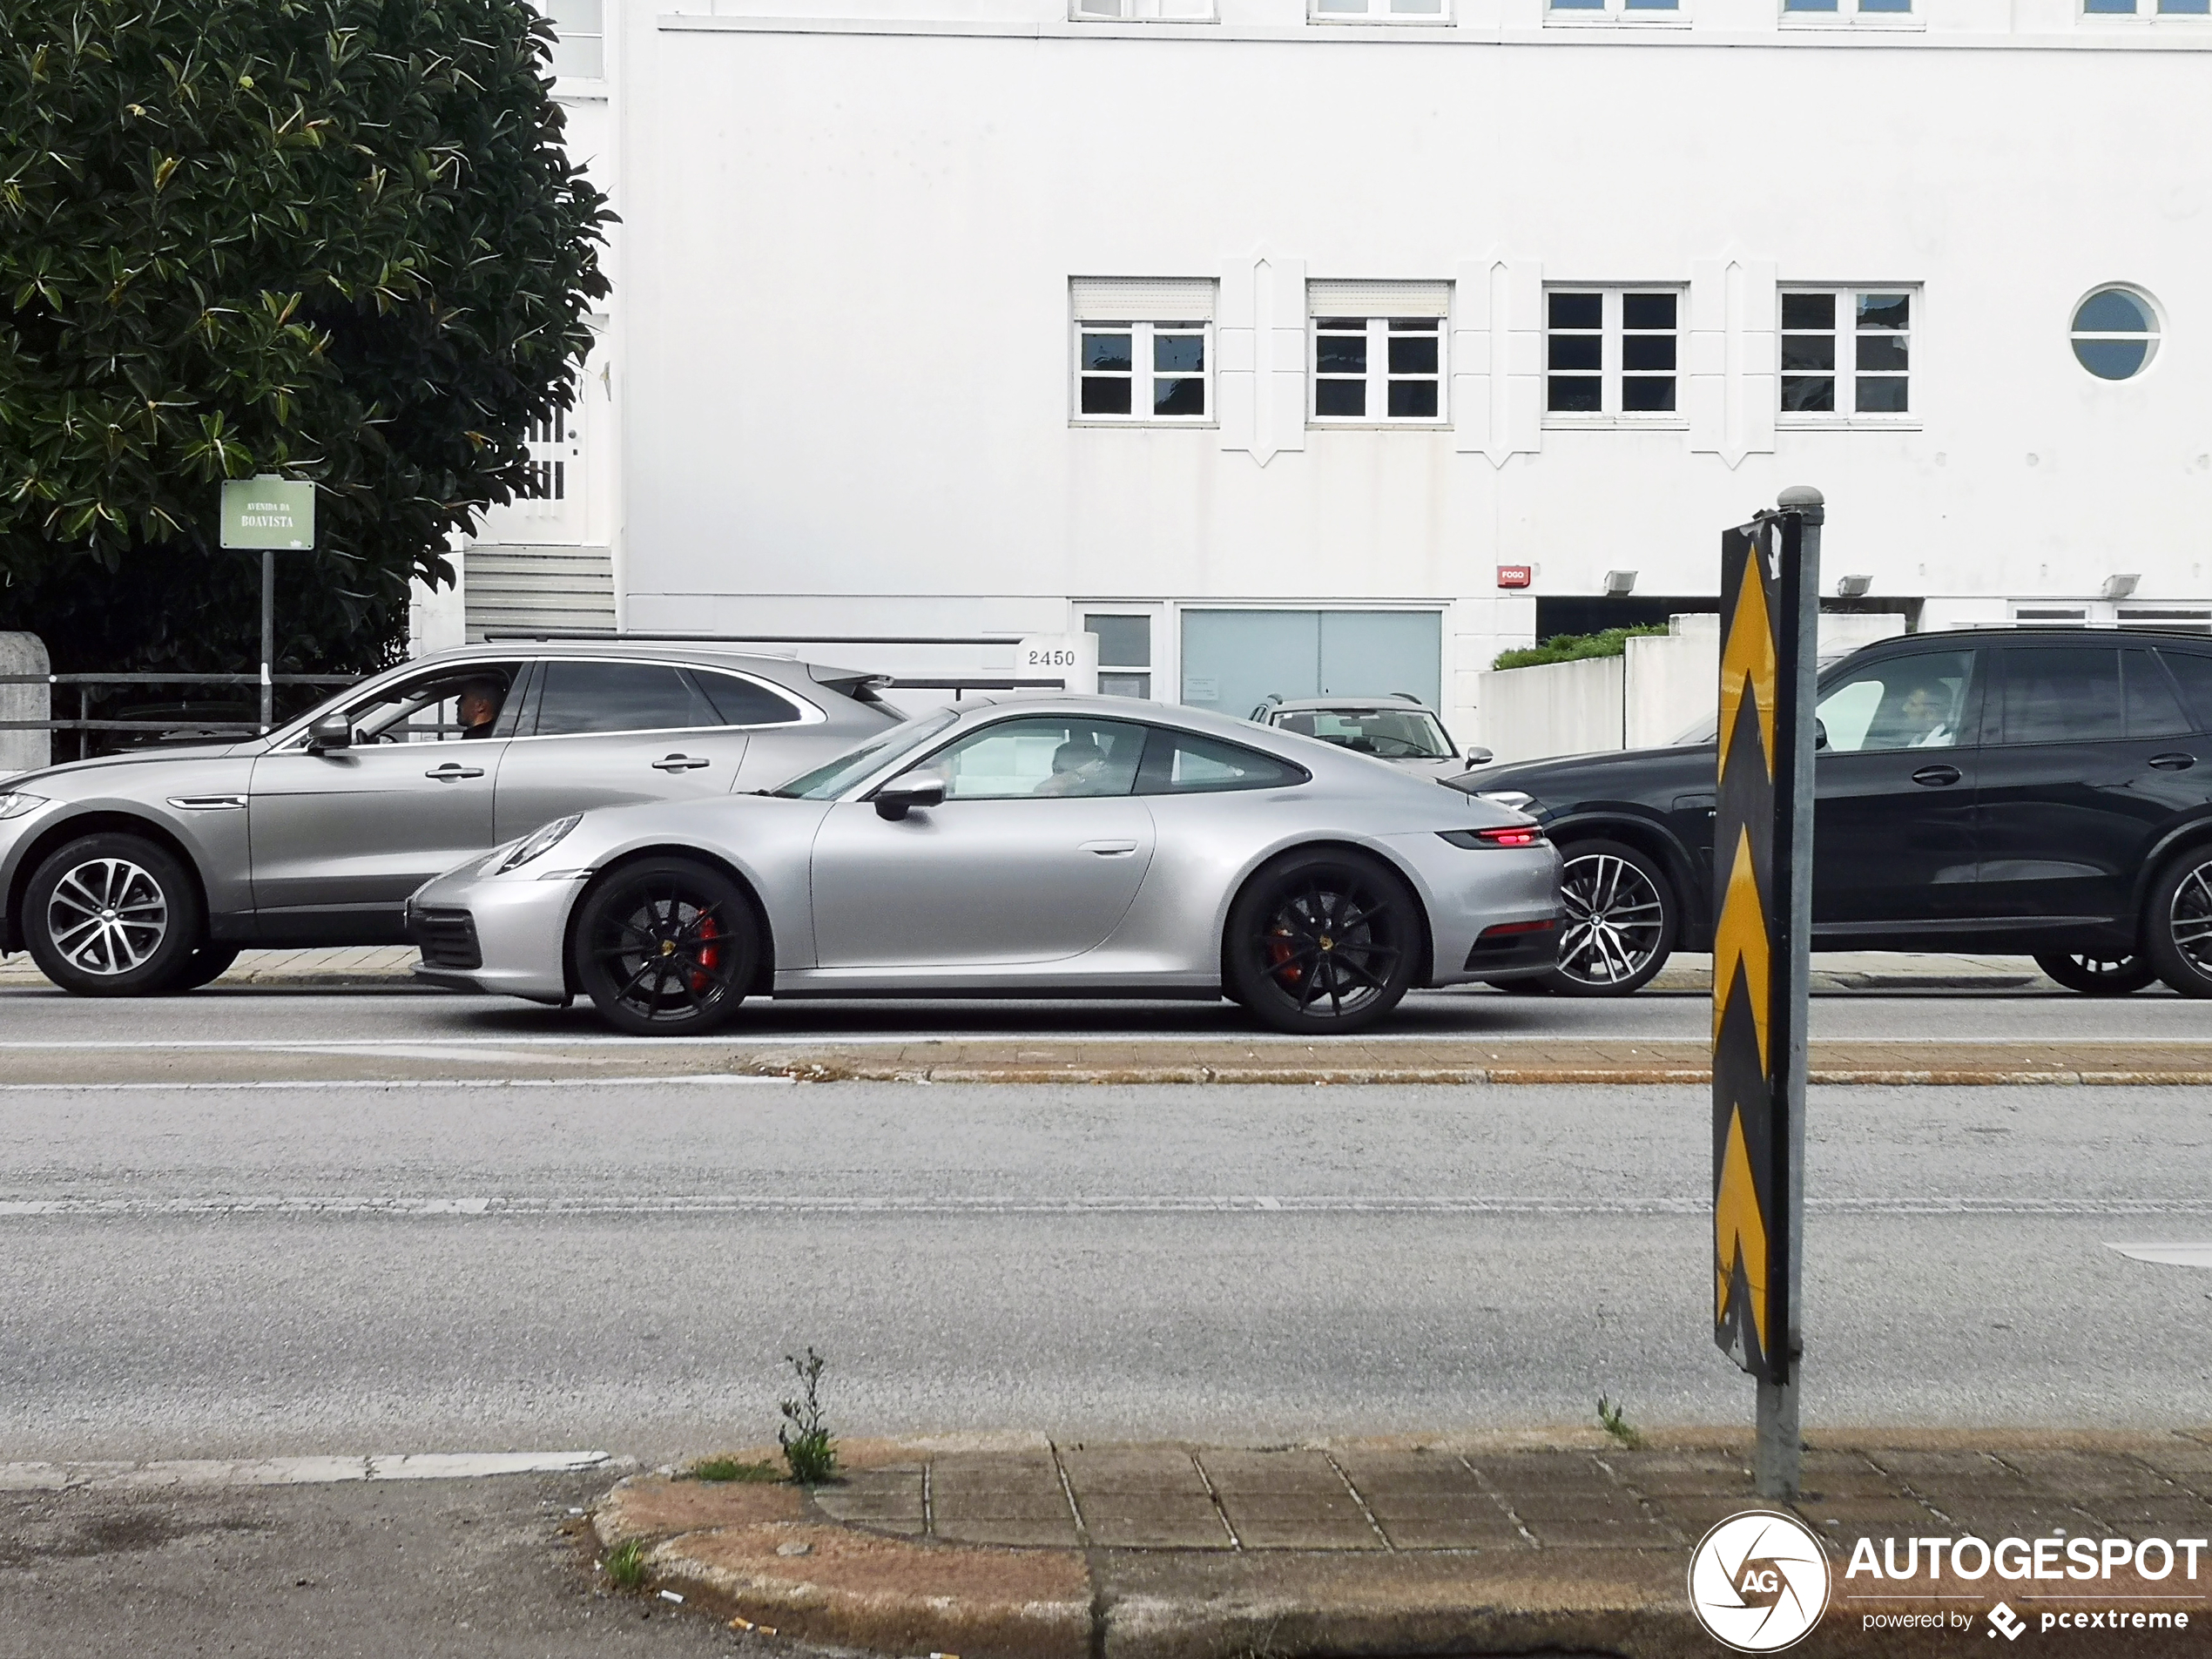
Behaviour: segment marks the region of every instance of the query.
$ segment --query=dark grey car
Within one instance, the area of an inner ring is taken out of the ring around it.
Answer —
[[[192,988],[220,974],[241,949],[403,942],[405,900],[423,882],[472,856],[564,814],[592,807],[721,794],[775,785],[895,723],[900,716],[874,698],[870,677],[782,658],[612,643],[474,647],[419,659],[365,682],[264,738],[118,755],[10,778],[0,799],[0,953],[26,949],[56,983],[79,994],[152,994]]]

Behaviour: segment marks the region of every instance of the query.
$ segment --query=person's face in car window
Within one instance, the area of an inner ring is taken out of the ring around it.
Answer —
[[[489,732],[499,712],[502,700],[500,687],[489,681],[474,681],[461,689],[456,699],[458,721],[469,736],[481,736]]]
[[[1947,724],[1949,697],[1939,688],[1924,685],[1916,687],[1907,695],[1900,707],[1900,718],[1908,744],[1924,741]]]

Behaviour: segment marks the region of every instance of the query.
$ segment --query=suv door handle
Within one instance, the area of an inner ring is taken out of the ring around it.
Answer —
[[[707,767],[711,764],[709,759],[674,753],[650,764],[655,768],[670,773]]]
[[[2196,760],[2193,754],[2183,752],[2173,752],[2153,756],[2148,762],[2149,766],[2161,770],[2184,771],[2192,767]]]
[[[466,767],[454,762],[449,762],[426,772],[425,777],[442,782],[450,782],[485,776],[483,769]]]
[[[1912,782],[1929,786],[1944,786],[1958,783],[1963,775],[1958,767],[1947,765],[1934,765],[1921,768],[1912,774]]]

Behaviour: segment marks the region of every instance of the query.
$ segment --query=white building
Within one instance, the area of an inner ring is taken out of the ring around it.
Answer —
[[[619,210],[610,314],[564,448],[563,498],[496,512],[467,558],[470,624],[556,621],[727,635],[1000,637],[1092,627],[1113,687],[1241,712],[1265,693],[1400,691],[1439,696],[1471,738],[1475,672],[1533,637],[1712,606],[1720,531],[1801,482],[1828,495],[1827,577],[1928,629],[2005,620],[2212,620],[2212,187],[2201,139],[2212,84],[2207,0],[557,0],[572,136]],[[1004,670],[1004,648],[808,647],[818,656],[905,669]]]

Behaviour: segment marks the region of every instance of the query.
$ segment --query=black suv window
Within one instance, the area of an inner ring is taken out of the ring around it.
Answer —
[[[1948,748],[1972,740],[1964,735],[1974,654],[1968,650],[1901,656],[1876,661],[1822,691],[1817,710],[1822,746],[1836,752],[1881,752],[1913,748]]]
[[[540,736],[693,728],[718,725],[723,722],[675,665],[665,664],[553,660],[544,663],[540,685],[536,733]]]
[[[2009,745],[2120,740],[2126,733],[2118,649],[2053,645],[2018,647],[2005,652],[2000,742]]]
[[[2128,736],[2132,738],[2182,735],[2193,729],[2167,674],[2152,650],[2131,647],[2121,651]]]
[[[2159,653],[2179,683],[2190,713],[2194,716],[2193,730],[2199,732],[2212,731],[2212,656],[2182,650],[2161,649]]]

